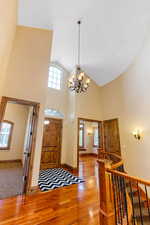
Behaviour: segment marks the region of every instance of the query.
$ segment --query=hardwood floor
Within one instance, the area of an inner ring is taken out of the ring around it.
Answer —
[[[77,185],[73,185],[43,193],[37,193],[33,195],[25,197],[18,197],[2,200],[0,200],[0,225],[99,225],[99,211],[98,188],[98,184],[96,176],[97,174],[97,170],[96,159],[93,157],[81,157],[80,160],[80,170],[79,175],[85,179],[85,182]]]
[[[97,157],[93,156],[88,156],[84,155],[86,156],[80,156],[79,161],[79,176],[83,177],[87,177],[88,178],[92,176],[98,177],[98,165],[96,161],[97,161]]]

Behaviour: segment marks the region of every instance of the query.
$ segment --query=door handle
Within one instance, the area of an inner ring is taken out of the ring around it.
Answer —
[[[30,157],[30,153],[26,152],[24,152],[24,156],[25,155],[28,157]]]

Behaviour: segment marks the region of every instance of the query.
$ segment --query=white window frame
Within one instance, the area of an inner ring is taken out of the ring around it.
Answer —
[[[62,85],[63,73],[63,69],[59,66],[55,64],[51,64],[49,67],[49,71],[48,80],[48,88],[50,88],[54,90],[60,91],[62,89]],[[50,80],[49,82],[50,78],[50,68],[53,67],[60,71],[61,72],[60,77],[60,88],[56,88],[56,87],[49,86]]]
[[[3,150],[9,150],[10,148],[12,136],[14,123],[10,121],[4,120],[1,125],[0,128],[0,136],[2,132],[2,135],[6,135],[4,134],[8,135],[7,146],[0,146],[0,151]],[[1,131],[2,127],[1,127],[3,123],[9,124],[10,126],[10,128],[9,133],[6,133]]]

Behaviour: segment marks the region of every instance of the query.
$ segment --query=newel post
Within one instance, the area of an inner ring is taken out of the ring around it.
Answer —
[[[107,172],[106,169],[107,165],[105,160],[104,159],[100,159],[98,160],[99,178],[99,185],[100,209],[100,225],[115,225],[114,214],[114,212],[112,189],[111,177],[110,176]]]

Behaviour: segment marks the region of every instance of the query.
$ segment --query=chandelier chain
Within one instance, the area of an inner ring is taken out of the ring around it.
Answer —
[[[69,79],[68,82],[68,88],[72,91],[76,91],[74,92],[79,93],[86,92],[89,87],[90,81],[90,80],[86,75],[82,69],[80,65],[80,54],[81,48],[80,50],[81,46],[81,21],[79,21],[77,22],[78,26],[78,53],[77,58],[78,56],[77,61],[78,65],[76,65],[76,69],[74,73]]]
[[[78,27],[78,66],[80,66],[80,49],[81,35],[81,31],[80,27],[81,25],[81,21],[79,21],[77,22],[79,26]]]

